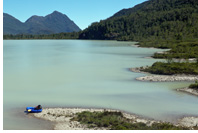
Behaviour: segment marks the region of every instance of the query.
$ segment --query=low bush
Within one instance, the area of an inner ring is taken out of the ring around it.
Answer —
[[[123,116],[121,112],[107,112],[109,111],[101,112],[90,112],[86,111],[84,112],[76,114],[78,115],[71,120],[75,121],[79,121],[82,124],[87,124],[89,128],[90,127],[105,127],[111,130],[181,130],[188,129],[183,127],[178,127],[173,125],[169,123],[155,123],[151,126],[147,126],[146,124],[140,122],[136,123],[134,123],[130,120],[124,117]]]
[[[179,63],[175,62],[169,63],[159,62],[154,63],[151,67],[148,67],[144,69],[141,70],[147,72],[154,74],[168,75],[179,74],[187,74],[198,75],[198,64],[196,63]]]
[[[188,87],[196,90],[198,90],[198,81],[196,81],[195,84],[192,84]]]

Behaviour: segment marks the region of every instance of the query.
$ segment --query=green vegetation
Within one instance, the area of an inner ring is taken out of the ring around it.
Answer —
[[[195,84],[192,84],[188,87],[196,90],[198,90],[198,81],[196,81]]]
[[[86,29],[80,34],[79,38],[84,39],[98,39],[107,40],[111,39],[129,41],[138,41],[141,47],[151,47],[167,49],[171,49],[170,51],[163,53],[155,53],[153,57],[166,59],[170,61],[174,58],[181,59],[198,58],[198,0],[150,0],[131,8],[122,10],[106,20],[101,21],[98,23],[94,23]],[[149,69],[147,71],[158,74],[177,74],[181,73],[190,74],[197,74],[196,66],[194,64],[186,63],[179,64],[179,63],[166,64],[164,63],[156,63]],[[179,67],[184,64],[183,68]],[[193,68],[187,68],[192,66]],[[182,70],[186,68],[188,70]],[[192,69],[192,72],[189,71]]]
[[[173,63],[171,58],[183,59],[198,58],[198,0],[150,0],[145,2],[130,9],[125,9],[117,13],[113,16],[106,20],[102,21],[98,23],[94,23],[86,29],[80,34],[79,38],[84,39],[112,39],[130,41],[139,41],[139,45],[142,47],[151,47],[167,49],[171,49],[170,51],[163,53],[155,53],[153,57],[167,59],[169,63],[161,63],[157,62],[150,67],[144,70],[156,74],[165,74],[169,75],[176,74],[198,74],[198,65],[189,63]]]
[[[112,40],[133,41],[139,41],[141,46],[158,47],[171,48],[168,46],[172,44],[168,42],[182,42],[194,40],[198,39],[198,0],[150,0],[131,8],[122,10],[106,20],[102,20],[99,22],[92,23],[88,28],[79,33],[78,39]],[[52,38],[61,39],[61,37],[57,36]],[[36,37],[40,38],[42,37],[35,36]],[[41,39],[45,39],[44,37]]]
[[[43,35],[30,35],[26,34],[12,35],[3,35],[4,40],[13,39],[11,40],[16,39],[78,39],[79,33],[81,32],[73,32],[71,33],[61,33],[57,34]]]
[[[161,62],[157,62],[155,63],[150,67],[145,68],[145,69],[143,68],[140,70],[154,74],[173,75],[174,74],[191,74],[198,75],[198,64],[196,63],[181,63],[173,62],[167,63]]]
[[[93,39],[110,40],[114,39],[116,40],[131,41],[135,41],[146,42],[151,40],[158,41],[156,44],[157,45],[161,43],[160,40],[164,42],[169,41],[184,41],[196,39],[198,38],[198,1],[196,0],[150,0],[145,2],[130,9],[126,9],[121,11],[117,13],[113,16],[108,19],[98,22],[94,23],[82,32],[79,37],[82,39]],[[152,46],[157,47],[153,43]]]
[[[170,45],[172,46],[170,46],[166,48],[171,48],[171,50],[167,52],[162,54],[160,53],[155,53],[153,57],[156,58],[167,58],[165,59],[170,58],[185,59],[194,58],[198,58],[198,42],[179,42],[181,43],[177,43]]]
[[[153,126],[147,126],[146,124],[142,123],[133,123],[132,120],[126,119],[121,112],[106,112],[108,111],[102,112],[90,112],[84,111],[86,112],[78,113],[77,116],[73,118],[74,121],[78,121],[82,123],[83,124],[87,124],[89,128],[99,127],[103,127],[107,128],[111,130],[185,130],[188,128],[181,127],[177,127],[169,123],[155,123],[151,125]]]

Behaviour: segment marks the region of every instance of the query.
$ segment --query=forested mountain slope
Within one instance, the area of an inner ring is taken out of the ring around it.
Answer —
[[[94,23],[86,29],[80,34],[80,39],[106,39],[127,40],[137,41],[148,40],[158,39],[169,40],[185,40],[194,39],[198,38],[198,0],[150,0],[129,9],[124,9],[107,19],[99,22]]]

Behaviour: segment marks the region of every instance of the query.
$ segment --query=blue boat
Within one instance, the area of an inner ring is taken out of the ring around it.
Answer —
[[[39,105],[35,107],[26,107],[26,112],[31,113],[38,113],[42,112],[42,107],[43,106]]]

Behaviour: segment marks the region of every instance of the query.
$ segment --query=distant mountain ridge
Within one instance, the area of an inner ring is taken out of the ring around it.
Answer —
[[[54,12],[50,14],[45,16],[46,17],[41,16],[37,16],[35,15],[31,17],[24,23],[23,23],[17,19],[10,15],[6,13],[3,13],[3,34],[14,34],[12,35],[21,34],[30,34],[34,35],[45,34],[54,34],[64,32],[77,32],[81,30],[77,25],[64,14],[61,13],[57,11],[54,11]]]

